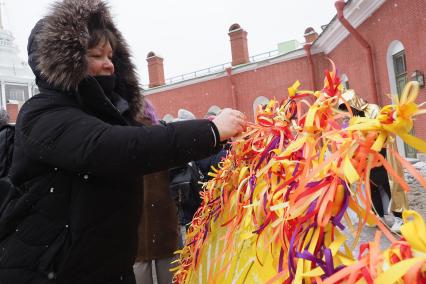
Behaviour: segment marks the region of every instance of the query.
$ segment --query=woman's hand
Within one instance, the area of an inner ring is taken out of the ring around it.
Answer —
[[[246,129],[246,116],[240,111],[228,108],[224,108],[226,109],[221,110],[218,114],[212,121],[216,126],[219,132],[220,136],[220,141],[224,141],[239,134]]]

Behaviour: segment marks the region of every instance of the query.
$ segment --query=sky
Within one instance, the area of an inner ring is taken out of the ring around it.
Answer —
[[[303,32],[308,27],[312,27],[320,34],[321,26],[328,24],[335,15],[334,0],[266,0],[260,1],[246,0],[134,0],[109,0],[113,15],[117,26],[121,31],[129,44],[138,73],[142,83],[147,85],[148,75],[146,57],[148,53],[152,51],[164,58],[165,78],[192,72],[231,61],[231,53],[228,30],[232,24],[237,23],[248,32],[248,47],[250,56],[278,49],[277,44],[284,41],[296,39],[300,42],[304,43]],[[39,18],[48,13],[48,7],[55,0],[2,0],[4,27],[13,33],[22,59],[26,60],[26,46],[28,36],[32,28]]]

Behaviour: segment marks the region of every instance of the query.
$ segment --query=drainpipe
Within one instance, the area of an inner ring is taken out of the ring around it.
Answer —
[[[342,25],[348,30],[350,34],[354,36],[357,41],[364,47],[367,52],[367,59],[368,67],[370,74],[370,86],[373,96],[374,103],[380,105],[380,101],[377,90],[376,85],[375,72],[373,58],[372,50],[369,44],[361,35],[349,22],[344,16],[343,9],[344,11],[345,3],[343,0],[339,0],[335,2],[335,6],[337,11],[337,16]]]
[[[317,90],[316,88],[314,67],[312,57],[311,50],[312,44],[310,43],[308,43],[304,45],[304,49],[306,53],[309,66],[311,75],[312,89],[313,91]]]
[[[233,107],[234,109],[238,109],[238,102],[236,93],[235,89],[235,85],[233,79],[232,73],[232,69],[233,68],[230,67],[226,68],[227,77],[229,78],[229,79],[231,90],[231,95]]]

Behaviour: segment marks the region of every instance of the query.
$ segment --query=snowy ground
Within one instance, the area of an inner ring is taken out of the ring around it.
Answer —
[[[406,180],[410,187],[410,190],[407,195],[409,202],[410,209],[414,210],[421,214],[426,221],[426,189],[422,187],[414,177],[406,171],[404,175]],[[370,228],[365,226],[361,235],[361,238],[353,252],[356,257],[359,255],[359,244],[367,242],[373,240],[377,230],[376,228]],[[426,177],[426,162],[418,162],[413,165],[422,175],[424,177]],[[390,243],[382,234],[381,244],[381,248],[384,249],[389,248]],[[350,232],[346,231],[346,232],[349,237],[349,244],[352,244],[353,240],[353,236]],[[392,221],[392,216],[386,216],[387,221]]]
[[[426,189],[422,187],[414,177],[410,175],[406,171],[405,178],[410,186],[410,191],[408,194],[409,205],[411,209],[418,211],[423,217],[426,221]],[[419,162],[415,164],[414,163],[414,167],[421,173],[423,177],[426,177],[426,162]]]

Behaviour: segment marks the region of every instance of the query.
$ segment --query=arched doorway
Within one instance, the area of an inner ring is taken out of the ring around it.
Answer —
[[[258,97],[254,100],[253,105],[253,112],[255,118],[256,116],[256,112],[259,105],[267,105],[269,103],[269,99],[263,96],[259,96],[261,97]]]
[[[350,89],[348,76],[346,74],[342,74],[340,77],[341,82],[345,90],[345,91]]]
[[[388,48],[386,62],[387,60],[387,64],[388,74],[390,85],[390,89],[392,94],[398,94],[398,97],[400,97],[405,86],[408,81],[406,60],[405,51],[404,45],[399,40],[395,40],[390,43]],[[417,158],[417,153],[415,149],[402,141],[400,138],[397,138],[398,152],[408,158]],[[410,134],[414,135],[414,129],[412,129]]]
[[[207,112],[205,116],[207,117],[212,116],[216,116],[221,109],[221,108],[215,105],[214,105],[210,107]]]
[[[163,118],[164,121],[168,123],[173,121],[174,119],[173,115],[169,114],[166,114]]]

